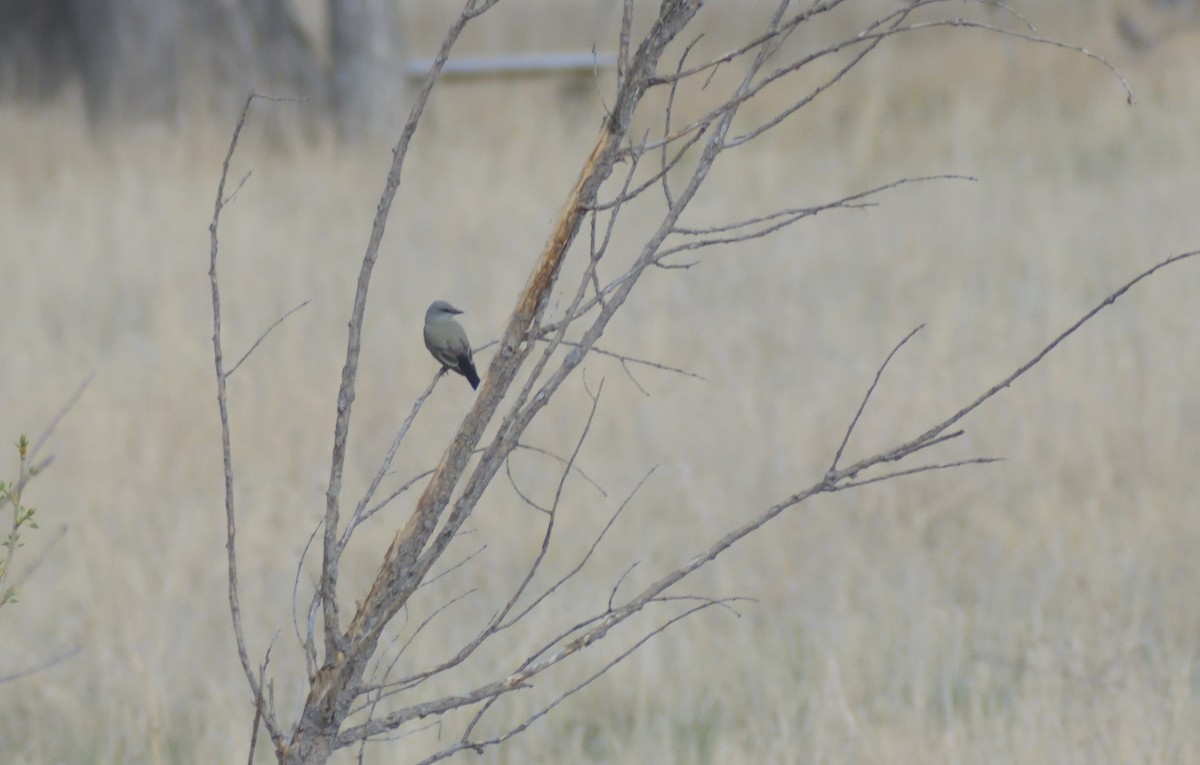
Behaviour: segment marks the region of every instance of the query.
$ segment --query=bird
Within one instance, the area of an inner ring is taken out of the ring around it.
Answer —
[[[472,357],[471,347],[464,330],[454,316],[463,312],[445,301],[437,300],[430,305],[425,313],[424,336],[425,345],[433,356],[444,368],[452,370],[465,377],[473,389],[477,389],[480,382]]]

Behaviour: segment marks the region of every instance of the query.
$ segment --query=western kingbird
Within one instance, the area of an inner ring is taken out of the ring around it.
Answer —
[[[474,389],[478,387],[480,380],[473,362],[471,348],[464,329],[453,317],[464,312],[439,299],[430,305],[425,315],[424,336],[425,345],[434,357],[443,367],[454,371],[464,376]]]

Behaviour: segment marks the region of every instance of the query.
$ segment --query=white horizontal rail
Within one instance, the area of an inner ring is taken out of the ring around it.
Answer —
[[[615,54],[598,54],[590,52],[568,53],[544,53],[451,59],[446,62],[442,71],[444,75],[472,76],[553,72],[589,71],[616,67],[617,58]],[[406,65],[406,75],[412,78],[424,77],[433,65],[433,59],[412,59]]]

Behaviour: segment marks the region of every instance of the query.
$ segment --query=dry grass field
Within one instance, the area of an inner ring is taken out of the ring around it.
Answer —
[[[724,158],[690,220],[701,223],[817,202],[908,175],[963,172],[980,180],[914,185],[886,193],[871,210],[829,213],[776,236],[702,255],[693,269],[649,273],[601,346],[695,371],[704,381],[644,369],[636,373],[645,396],[614,362],[593,358],[529,433],[534,445],[567,451],[587,419],[585,384],[605,390],[579,465],[606,491],[568,480],[559,541],[543,579],[567,568],[651,466],[658,466],[578,582],[555,606],[435,690],[452,690],[499,674],[563,618],[602,605],[618,576],[637,561],[623,593],[688,557],[755,512],[820,479],[874,370],[895,342],[919,323],[927,326],[892,365],[848,450],[854,458],[913,435],[981,393],[1133,274],[1165,256],[1200,246],[1200,46],[1184,35],[1138,57],[1124,51],[1104,15],[1064,0],[1026,4],[1042,28],[1110,56],[1137,93],[1131,108],[1113,75],[1079,55],[968,32],[931,34],[889,47],[776,132]],[[1140,286],[966,422],[967,434],[937,457],[1003,456],[1001,463],[905,479],[826,497],[784,514],[677,591],[754,598],[731,612],[715,608],[674,627],[512,742],[467,763],[1069,763],[1200,763],[1200,262],[1188,262]],[[227,763],[245,761],[252,709],[228,626],[219,436],[211,355],[207,226],[230,125],[198,123],[90,137],[71,100],[44,111],[0,106],[0,250],[4,279],[3,442],[38,432],[90,372],[97,376],[52,441],[57,462],[26,494],[41,518],[16,564],[42,560],[15,604],[0,609],[0,676],[78,645],[71,659],[0,687],[0,761],[11,763]],[[273,638],[276,703],[289,721],[306,693],[291,618],[296,562],[323,511],[336,392],[355,277],[388,161],[388,147],[255,134],[242,146],[232,175],[253,173],[222,221],[222,258],[227,354],[235,359],[282,312],[310,299],[230,380],[239,495],[242,598],[251,653],[259,658]],[[440,296],[468,310],[462,319],[476,344],[495,337],[595,136],[602,105],[593,83],[538,77],[446,81],[419,130],[373,283],[347,479],[349,498],[360,492],[434,368],[418,328],[428,301]],[[397,618],[403,636],[447,598],[476,589],[406,650],[404,666],[432,663],[491,613],[538,545],[544,521],[498,478],[451,557],[483,551]],[[434,464],[472,399],[458,378],[440,383],[400,454],[391,486]],[[344,565],[342,597],[358,600],[413,499],[405,495],[361,532]],[[498,707],[493,728],[534,708],[637,636],[624,629],[611,644]],[[364,763],[403,763],[458,735],[449,725],[366,748]],[[549,45],[523,23],[518,6],[467,43],[479,51]],[[528,452],[512,460],[519,486],[546,501],[558,480],[555,463]],[[624,241],[635,247],[654,217],[631,210]],[[311,556],[299,581],[304,603],[317,570]],[[261,108],[284,125],[301,105]]]

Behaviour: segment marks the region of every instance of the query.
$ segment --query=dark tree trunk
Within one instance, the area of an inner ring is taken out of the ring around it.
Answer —
[[[201,75],[206,81],[220,86],[218,97],[227,97],[229,106],[239,109],[247,94],[253,90],[273,95],[309,98],[318,103],[324,100],[322,73],[315,48],[296,20],[287,0],[224,0],[188,0],[192,27],[201,35],[194,43],[190,56],[198,63]],[[204,88],[202,82],[195,85]]]
[[[87,112],[93,124],[107,122],[115,116],[136,120],[174,115],[178,102],[179,40],[183,32],[181,6],[174,0],[68,0],[70,33],[75,46]]]
[[[0,0],[0,98],[17,98],[27,100],[46,100],[57,96],[64,84],[77,69],[75,53],[69,31],[69,0]]]
[[[328,0],[332,67],[331,78],[332,107],[342,135],[351,138],[366,135],[388,134],[398,128],[406,82],[397,4],[392,0]]]
[[[78,76],[90,121],[95,125],[124,120],[174,119],[185,105],[197,105],[202,113],[235,112],[250,90],[323,99],[321,68],[315,50],[296,21],[287,0],[0,0],[0,97],[16,95],[54,96],[69,77]]]

